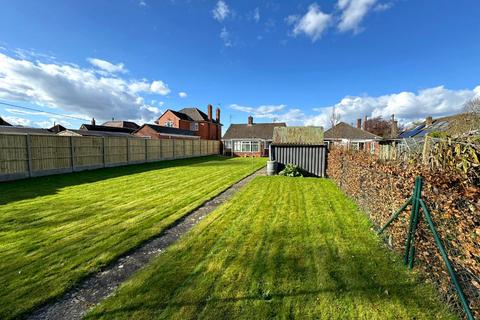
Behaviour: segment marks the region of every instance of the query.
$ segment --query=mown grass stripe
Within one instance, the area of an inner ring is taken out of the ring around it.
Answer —
[[[7,319],[21,315],[42,303],[59,295],[82,278],[102,267],[120,255],[155,235],[199,205],[264,165],[264,159],[228,159],[220,157],[204,157],[196,159],[189,159],[114,168],[34,179],[0,184],[0,260],[0,284],[0,319]]]
[[[420,282],[415,275],[406,270],[399,259],[382,246],[364,215],[328,180],[304,178],[264,177],[255,179],[228,202],[213,212],[186,236],[122,286],[115,294],[87,315],[87,319],[264,319],[311,319],[455,319],[454,315],[441,303],[432,286]]]

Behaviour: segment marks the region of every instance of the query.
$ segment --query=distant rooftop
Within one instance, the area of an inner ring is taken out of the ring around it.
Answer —
[[[364,130],[356,128],[344,122],[341,122],[336,125],[325,132],[324,138],[328,140],[336,139],[359,140],[368,140],[372,139],[377,140],[383,139],[381,137]]]
[[[231,124],[222,139],[228,140],[231,139],[257,139],[272,140],[273,136],[273,132],[275,127],[286,127],[286,123],[280,122],[282,123],[263,123],[241,124]]]

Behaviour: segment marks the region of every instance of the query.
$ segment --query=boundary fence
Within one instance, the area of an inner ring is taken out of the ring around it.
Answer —
[[[480,254],[479,236],[480,188],[469,183],[466,179],[456,172],[441,172],[433,171],[427,166],[404,162],[383,162],[364,152],[335,149],[329,151],[327,173],[337,184],[368,216],[375,230],[380,230],[391,219],[392,215],[408,201],[416,176],[423,176],[422,201],[429,212],[430,220],[421,218],[414,233],[415,251],[415,264],[421,274],[435,284],[447,304],[462,315],[465,309],[455,287],[449,276],[449,271],[444,259],[437,248],[436,240],[441,239],[446,256],[450,262],[473,316],[480,319],[480,264],[478,258]],[[410,228],[408,216],[400,214],[381,235],[388,246],[399,253],[404,254]],[[434,224],[437,235],[432,235],[430,223]],[[405,209],[409,211],[414,210],[410,202]]]
[[[118,166],[158,161],[211,155],[220,153],[220,141],[212,140],[149,139],[122,137],[86,137],[24,134],[0,134],[0,181],[7,181],[40,176]]]

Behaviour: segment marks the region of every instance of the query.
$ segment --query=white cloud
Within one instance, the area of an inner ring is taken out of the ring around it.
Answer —
[[[129,71],[124,68],[124,63],[115,64],[111,64],[113,63],[103,60],[95,58],[87,58],[88,62],[94,66],[100,69],[109,73],[125,73]]]
[[[424,119],[428,116],[438,117],[461,112],[463,108],[464,103],[476,95],[480,95],[480,85],[472,90],[467,89],[461,90],[451,90],[447,89],[443,86],[439,86],[421,90],[416,93],[407,91],[386,95],[374,97],[370,96],[346,96],[339,102],[333,106],[317,109],[320,113],[306,120],[306,125],[319,125],[328,127],[329,123],[328,118],[333,107],[335,107],[337,112],[341,115],[343,121],[350,123],[354,123],[357,118],[362,118],[366,115],[370,117],[376,117],[380,116],[387,119],[393,114],[402,123],[408,124],[414,121]]]
[[[392,2],[389,2],[385,3],[380,3],[375,6],[373,10],[377,12],[380,12],[388,10],[393,7],[393,3]]]
[[[370,9],[374,6],[377,0],[338,0],[337,6],[342,12],[339,24],[338,25],[338,29],[343,32],[351,30],[355,32],[359,32],[361,30],[359,26],[363,19],[367,14]]]
[[[257,22],[261,21],[260,20],[260,11],[258,7],[256,7],[253,13],[253,19]]]
[[[186,98],[188,96],[186,92],[179,92],[178,94],[180,98]]]
[[[315,2],[309,6],[307,13],[301,17],[297,15],[293,15],[289,16],[286,20],[288,24],[293,24],[293,28],[292,32],[294,36],[304,34],[312,39],[313,42],[321,38],[323,32],[327,29],[330,24],[332,20],[332,16],[321,11],[319,6]]]
[[[12,116],[3,116],[2,118],[9,123],[16,126],[31,126],[31,120],[20,117]]]
[[[283,104],[277,105],[263,105],[256,107],[244,106],[236,104],[232,104],[229,108],[243,112],[247,113],[255,118],[263,119],[267,119],[271,121],[278,122],[286,122],[291,125],[294,124],[303,124],[305,118],[305,114],[299,109],[290,109],[284,112],[287,106]]]
[[[146,7],[147,5],[146,1],[142,0],[140,0],[138,3],[139,6],[142,7]]]
[[[224,44],[224,46],[228,47],[232,47],[233,45],[232,40],[231,42],[230,34],[226,28],[227,27],[223,27],[221,33],[220,32],[220,37],[222,40]]]
[[[151,83],[150,90],[151,93],[156,93],[162,95],[168,95],[170,92],[170,88],[169,90],[167,83],[166,85],[163,81],[157,80],[156,80]]]
[[[212,12],[214,19],[221,22],[222,21],[226,19],[230,13],[230,10],[228,6],[225,1],[221,0],[219,0],[216,5]]]
[[[109,119],[113,117],[120,119],[151,119],[155,114],[148,110],[146,104],[138,93],[166,95],[171,91],[164,82],[157,80],[149,83],[145,80],[128,80],[116,77],[101,76],[91,69],[83,69],[77,66],[66,64],[45,63],[14,58],[0,53],[0,98],[11,100],[35,103],[99,119]]]

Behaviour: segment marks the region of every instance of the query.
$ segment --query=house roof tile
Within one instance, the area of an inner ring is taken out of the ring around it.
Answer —
[[[250,139],[255,138],[260,139],[271,140],[273,137],[273,132],[275,127],[286,127],[286,123],[255,123],[251,125],[245,124],[231,124],[222,139]]]
[[[383,139],[381,137],[364,130],[356,128],[344,122],[341,122],[336,125],[325,132],[324,137],[326,139],[337,139],[360,140],[366,140],[370,139],[377,140]]]

